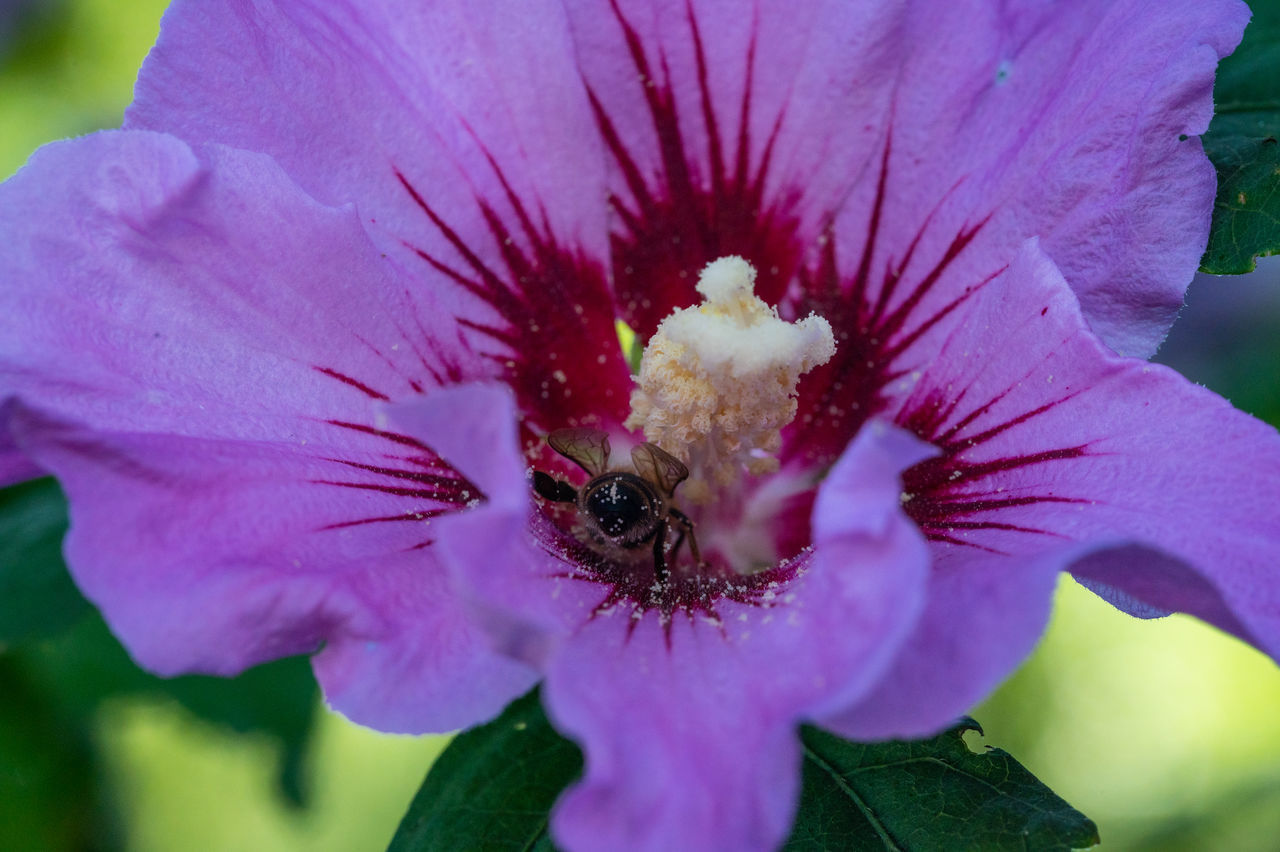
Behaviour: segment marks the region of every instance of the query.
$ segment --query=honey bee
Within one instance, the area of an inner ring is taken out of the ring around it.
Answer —
[[[534,491],[548,501],[576,504],[579,520],[594,543],[631,552],[651,543],[656,578],[663,583],[669,576],[668,565],[674,563],[682,544],[687,538],[692,556],[697,564],[702,564],[692,521],[671,503],[675,488],[690,475],[687,467],[678,459],[651,443],[642,443],[631,450],[631,459],[636,473],[620,470],[609,470],[610,443],[606,432],[589,428],[567,428],[551,431],[546,442],[558,453],[574,462],[592,477],[580,490],[541,471],[533,471]],[[668,532],[674,526],[679,533],[669,552],[667,546]]]

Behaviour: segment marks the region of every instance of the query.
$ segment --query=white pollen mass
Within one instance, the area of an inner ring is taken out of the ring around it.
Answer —
[[[781,319],[776,310],[754,295],[755,269],[741,257],[729,256],[710,263],[701,274],[696,290],[705,298],[701,305],[676,310],[662,321],[644,351],[626,427],[643,430],[646,439],[686,461],[692,474],[683,491],[687,499],[704,503],[716,489],[736,483],[744,471],[755,475],[776,470],[781,431],[796,415],[795,391],[800,375],[831,359],[835,351],[834,335],[827,320],[813,314],[792,324]]]

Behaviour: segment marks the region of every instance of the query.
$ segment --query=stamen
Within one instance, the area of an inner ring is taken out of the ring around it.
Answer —
[[[781,429],[796,416],[795,391],[800,375],[832,358],[836,349],[830,323],[815,314],[793,324],[781,320],[775,310],[753,294],[756,270],[741,257],[729,256],[710,263],[702,273],[696,290],[705,298],[701,305],[677,310],[664,319],[645,348],[626,426],[643,430],[646,439],[686,462],[692,474],[682,489],[683,500],[708,503],[715,492],[735,485],[744,472],[756,475],[776,470]]]

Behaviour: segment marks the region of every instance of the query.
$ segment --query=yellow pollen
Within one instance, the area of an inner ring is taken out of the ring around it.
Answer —
[[[703,270],[697,288],[704,300],[701,305],[677,310],[664,319],[644,350],[626,427],[643,430],[646,439],[685,461],[692,474],[681,490],[683,500],[707,503],[715,492],[736,483],[744,472],[752,475],[776,471],[781,429],[796,416],[795,394],[799,376],[833,357],[836,345],[829,322],[815,314],[791,324],[781,319],[776,310],[754,295],[755,269],[739,256],[716,259]]]

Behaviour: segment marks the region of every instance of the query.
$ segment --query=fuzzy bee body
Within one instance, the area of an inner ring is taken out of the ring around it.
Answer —
[[[636,550],[646,545],[652,546],[655,575],[659,581],[667,580],[669,561],[673,563],[686,536],[696,563],[701,563],[691,520],[671,504],[675,487],[689,475],[685,464],[655,445],[646,442],[633,449],[631,455],[635,472],[608,470],[610,444],[606,433],[593,429],[573,428],[556,430],[548,435],[548,445],[581,467],[592,477],[580,490],[541,471],[533,471],[534,491],[546,500],[574,504],[583,527],[593,544],[605,549]],[[675,543],[667,549],[668,532],[673,525],[679,530]]]

